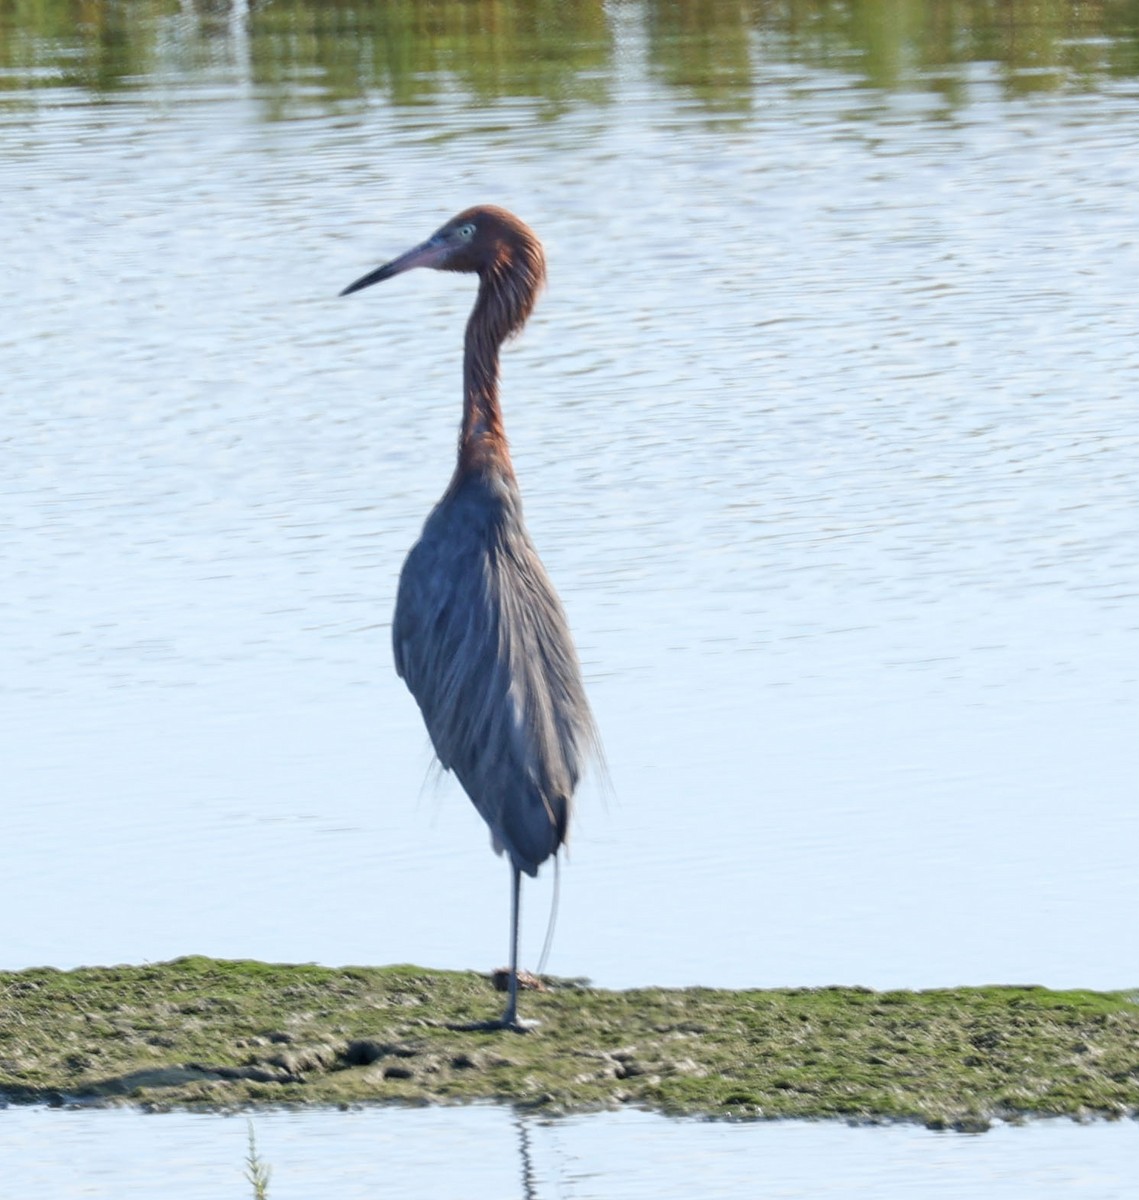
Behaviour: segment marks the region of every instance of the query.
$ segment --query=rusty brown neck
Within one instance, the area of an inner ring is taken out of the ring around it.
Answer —
[[[464,364],[464,402],[457,469],[457,474],[494,469],[513,477],[513,470],[498,395],[499,348],[515,326],[511,313],[509,280],[492,267],[481,273],[478,296],[466,328]]]

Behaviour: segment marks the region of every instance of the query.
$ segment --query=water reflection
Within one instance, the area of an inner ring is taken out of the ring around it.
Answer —
[[[668,0],[629,0],[609,6],[598,0],[467,0],[449,3],[403,0],[380,4],[304,0],[249,6],[247,0],[140,0],[128,5],[104,1],[47,0],[39,5],[0,8],[0,93],[27,103],[37,89],[75,88],[103,97],[138,87],[158,74],[176,75],[208,69],[231,74],[247,63],[268,117],[281,117],[298,105],[329,110],[360,104],[377,89],[401,106],[425,103],[457,87],[480,99],[541,98],[553,115],[573,105],[610,103],[617,69],[614,21],[637,21],[644,29],[649,65],[656,78],[714,112],[746,112],[756,104],[756,84],[789,63],[841,72],[877,89],[926,89],[951,107],[961,104],[968,64],[993,64],[1006,95],[1097,87],[1103,80],[1139,75],[1139,5],[1133,0],[1074,5],[1062,1],[1014,0],[996,6],[983,0],[873,2],[724,0],[682,5]]]
[[[539,1200],[539,1196],[531,1154],[530,1136],[528,1124],[524,1117],[517,1113],[514,1118],[519,1140],[519,1151],[521,1166],[522,1200]]]
[[[982,1196],[990,1200],[1121,1200],[1134,1194],[1134,1132],[1129,1123],[1034,1122],[1024,1127],[999,1126],[982,1136],[948,1135],[906,1125],[865,1128],[825,1122],[718,1123],[671,1120],[629,1110],[531,1125],[499,1107],[474,1107],[259,1113],[256,1120],[258,1152],[273,1169],[268,1194],[276,1200],[302,1196],[322,1200],[433,1200],[455,1197],[471,1200],[518,1195],[519,1128],[533,1136],[539,1166],[523,1177],[524,1200],[691,1200],[695,1198],[775,1196],[786,1200],[891,1200]],[[175,1113],[147,1116],[131,1110],[51,1110],[17,1107],[0,1112],[0,1152],[7,1195],[56,1200],[188,1200],[250,1197],[241,1169],[247,1147],[245,1122],[221,1115]]]

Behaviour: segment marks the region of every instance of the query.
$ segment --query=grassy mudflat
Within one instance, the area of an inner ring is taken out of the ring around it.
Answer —
[[[1139,1113],[1139,1006],[1137,994],[996,987],[879,993],[853,988],[748,991],[648,989],[614,992],[569,984],[522,995],[523,1014],[542,1021],[532,1034],[456,1032],[446,1025],[498,1016],[503,1000],[483,975],[404,967],[335,969],[192,957],[149,966],[0,972],[0,1094],[14,1101],[58,1103],[86,1099],[161,1107],[495,1101],[537,1106],[556,1113],[632,1104],[668,1113],[733,1117],[827,1117],[918,1120],[932,1126],[983,1128],[992,1117],[1044,1114],[1120,1116]]]

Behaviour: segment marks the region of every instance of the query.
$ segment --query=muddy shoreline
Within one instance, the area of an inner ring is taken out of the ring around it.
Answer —
[[[503,1000],[488,976],[407,966],[330,968],[190,957],[146,966],[0,972],[0,1096],[14,1103],[129,1104],[153,1109],[499,1102],[560,1114],[632,1105],[668,1114],[732,1119],[831,1118],[869,1122],[907,1120],[936,1128],[985,1129],[992,1120],[1048,1115],[1115,1118],[1139,1114],[1139,992],[1049,991],[1016,986],[884,992],[848,987],[743,991],[647,988],[613,993],[579,981],[547,980],[548,990],[523,993],[523,1014],[541,1021],[531,1033],[456,1031],[448,1026],[498,1015]]]

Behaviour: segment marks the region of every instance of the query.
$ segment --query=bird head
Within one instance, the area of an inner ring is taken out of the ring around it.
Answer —
[[[426,240],[405,253],[356,280],[339,294],[347,295],[416,267],[480,274],[482,278],[509,284],[536,295],[545,279],[545,263],[541,243],[526,224],[505,209],[488,205],[466,209],[447,222]]]

